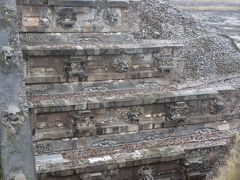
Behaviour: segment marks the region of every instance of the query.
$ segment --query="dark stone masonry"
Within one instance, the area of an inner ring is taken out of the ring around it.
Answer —
[[[1,44],[0,67],[0,108],[1,112],[0,135],[1,150],[0,173],[3,180],[203,180],[218,165],[218,160],[226,154],[234,136],[239,130],[240,105],[239,90],[240,75],[238,67],[240,63],[239,51],[229,40],[213,32],[187,14],[177,9],[164,0],[16,0],[15,10],[9,10],[4,1],[0,9],[1,20],[11,11],[10,24],[0,28],[0,32],[6,33],[6,29],[11,29],[7,35],[9,43]],[[228,68],[229,71],[222,70],[221,67]]]

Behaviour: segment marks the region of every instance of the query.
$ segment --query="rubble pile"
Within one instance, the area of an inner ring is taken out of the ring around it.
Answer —
[[[180,10],[171,5],[167,0],[147,0],[140,3],[138,8],[140,13],[142,31],[155,33],[159,34],[159,38],[168,39],[177,39],[183,42],[185,46],[184,51],[184,61],[182,62],[185,66],[183,72],[177,72],[183,82],[191,79],[202,79],[205,81],[216,79],[220,76],[224,76],[226,77],[232,74],[239,73],[240,69],[240,54],[239,50],[228,37],[220,35],[214,30],[208,26],[192,17],[191,15]]]

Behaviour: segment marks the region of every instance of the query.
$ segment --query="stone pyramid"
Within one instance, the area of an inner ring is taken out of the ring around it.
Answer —
[[[143,16],[140,10],[144,5],[144,1],[138,0],[17,0],[18,17],[20,21],[20,39],[25,65],[25,77],[28,106],[33,142],[33,148],[36,166],[37,180],[159,180],[204,179],[227,149],[234,131],[238,127],[237,120],[240,115],[228,108],[235,103],[226,100],[237,91],[231,86],[217,87],[213,86],[201,88],[185,88],[179,89],[175,87],[180,78],[185,58],[185,43],[174,37],[166,38],[163,31],[158,28],[152,29],[147,22],[154,22],[154,18],[160,19],[155,12],[149,10],[150,16]],[[176,28],[177,33],[182,30]],[[229,106],[226,110],[227,101]]]

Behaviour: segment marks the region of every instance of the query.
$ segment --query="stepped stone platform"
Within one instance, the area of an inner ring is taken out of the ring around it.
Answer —
[[[184,57],[183,51],[184,43],[174,39],[161,39],[160,32],[147,32],[143,29],[138,6],[143,2],[140,0],[17,0],[18,17],[20,22],[20,30],[19,35],[24,62],[24,74],[27,98],[29,121],[31,125],[32,139],[36,170],[38,180],[176,180],[203,180],[227,150],[233,136],[239,127],[239,113],[233,108],[239,102],[235,99],[229,101],[229,97],[235,96],[239,90],[239,86],[230,86],[218,87],[207,84],[206,87],[179,88],[179,80],[178,73],[183,71]]]
[[[182,45],[170,41],[148,40],[133,40],[126,43],[115,43],[107,44],[97,43],[94,45],[68,45],[64,45],[60,44],[56,45],[47,45],[29,46],[23,47],[23,51],[27,61],[28,61],[27,72],[27,83],[49,83],[58,82],[101,81],[127,79],[138,79],[158,77],[162,78],[165,83],[167,79],[163,76],[167,76],[173,67],[173,61],[178,59],[178,52]],[[51,66],[47,63],[51,61]]]

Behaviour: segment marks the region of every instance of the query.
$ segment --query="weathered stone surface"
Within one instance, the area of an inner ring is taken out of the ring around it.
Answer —
[[[129,3],[129,0],[107,0],[108,6],[111,7],[128,7]]]
[[[21,30],[24,32],[78,32],[87,33],[120,32],[127,32],[127,29],[133,32],[138,30],[137,24],[130,23],[127,19],[128,11],[124,11],[128,6],[129,2],[125,0],[123,1],[110,1],[82,0],[71,0],[73,1],[65,0],[50,0],[42,6],[43,1],[36,3],[32,2],[28,3],[23,3],[17,7],[22,11],[19,14],[19,19],[21,23]],[[36,15],[33,18],[32,14]]]
[[[18,15],[21,27],[20,38],[22,45],[23,57],[26,63],[25,77],[28,106],[33,140],[34,155],[36,159],[36,169],[39,180],[89,180],[112,179],[117,180],[164,179],[203,179],[213,167],[220,154],[224,153],[234,133],[239,126],[239,105],[238,98],[231,101],[228,97],[239,97],[235,94],[239,85],[237,80],[227,79],[221,80],[233,86],[218,86],[215,82],[207,83],[197,80],[189,84],[187,70],[196,71],[196,76],[205,71],[194,66],[195,60],[190,55],[196,56],[209,50],[206,56],[211,52],[212,43],[216,45],[216,41],[205,44],[203,48],[204,41],[194,45],[191,52],[186,51],[185,45],[189,46],[188,37],[192,41],[207,35],[200,25],[190,17],[172,7],[166,2],[155,0],[106,0],[102,1],[88,0],[43,0],[39,1],[31,0],[18,0]],[[22,110],[19,105],[18,111],[4,113],[3,127],[11,130],[11,134],[21,135],[24,124],[28,122],[28,118],[22,119],[21,114]],[[4,48],[3,58],[7,65],[14,58],[9,48]],[[215,64],[201,56],[203,61],[208,65],[216,68]],[[225,55],[215,51],[212,55],[220,58]],[[193,59],[193,66],[189,63],[189,59]],[[22,171],[28,180],[26,171]],[[181,83],[183,78],[185,83]]]
[[[27,179],[35,180],[36,178],[32,148],[32,141],[28,115],[27,103],[25,91],[24,72],[23,62],[18,36],[18,29],[15,18],[16,10],[15,6],[11,7],[13,10],[9,10],[7,6],[3,5],[1,0],[0,7],[0,19],[6,21],[5,26],[0,25],[0,34],[7,32],[6,37],[7,41],[1,40],[0,55],[0,91],[1,95],[0,102],[0,154],[0,179],[5,180],[29,180]],[[15,1],[8,1],[8,5],[11,4],[15,5]]]
[[[92,7],[96,6],[96,2],[98,1],[94,0],[48,0],[48,5],[61,6],[70,6],[74,7],[78,6],[85,7],[83,6],[88,7]]]
[[[173,68],[173,63],[178,60],[181,56],[176,56],[175,51],[181,50],[182,45],[175,42],[167,41],[157,41],[155,40],[151,41],[135,41],[124,44],[113,43],[108,45],[78,46],[71,46],[67,47],[57,46],[54,49],[53,46],[27,46],[24,52],[24,56],[28,59],[27,63],[28,75],[26,82],[31,84],[36,83],[77,82],[88,82],[128,79],[140,79],[158,77],[167,83],[167,78],[165,78]],[[48,61],[50,60],[49,57],[51,57],[52,65],[49,66]],[[158,58],[156,58],[156,54],[158,54]],[[151,43],[151,46],[147,45]],[[65,57],[61,56],[64,54]]]
[[[16,173],[14,180],[27,180],[25,175],[21,172],[17,174]]]

